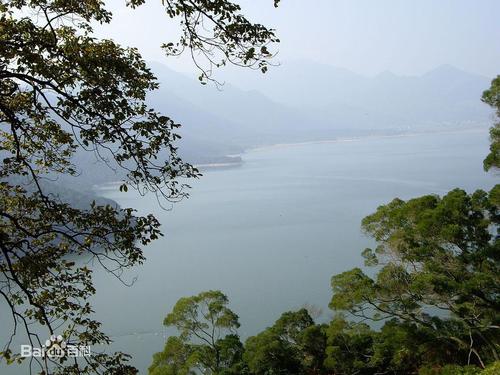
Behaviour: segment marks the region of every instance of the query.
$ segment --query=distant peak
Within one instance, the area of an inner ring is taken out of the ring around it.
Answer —
[[[443,64],[431,70],[424,74],[424,76],[436,75],[449,74],[470,74],[450,64]]]

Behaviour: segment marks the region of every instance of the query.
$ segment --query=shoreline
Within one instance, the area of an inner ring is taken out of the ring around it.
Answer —
[[[390,134],[384,135],[380,134],[374,135],[368,135],[353,137],[342,137],[330,139],[284,143],[279,143],[248,148],[241,154],[238,156],[242,156],[247,153],[265,151],[276,149],[302,146],[318,144],[330,144],[346,142],[354,142],[369,139],[377,139],[398,138],[411,137],[435,134],[439,135],[444,134],[455,134],[473,132],[488,132],[490,127],[491,126],[476,126],[478,127],[473,127],[461,129],[457,129],[430,131],[420,131],[395,134]]]
[[[445,134],[474,133],[481,132],[488,133],[490,126],[484,125],[459,129],[455,128],[447,130],[425,131],[419,131],[394,134],[385,134],[367,135],[352,137],[342,137],[330,139],[296,142],[280,143],[251,147],[238,154],[225,155],[225,157],[234,158],[241,158],[240,160],[223,162],[208,163],[193,165],[200,170],[208,172],[217,170],[237,168],[243,166],[245,162],[243,156],[248,153],[270,151],[276,149],[304,146],[318,144],[331,144],[347,142],[354,142],[372,139],[379,139],[402,138],[434,134],[439,135]],[[122,183],[121,181],[107,183],[94,188],[105,190]]]
[[[237,167],[242,165],[243,164],[243,160],[239,160],[239,161],[232,162],[214,163],[199,164],[193,165],[197,168],[201,170],[222,169]]]

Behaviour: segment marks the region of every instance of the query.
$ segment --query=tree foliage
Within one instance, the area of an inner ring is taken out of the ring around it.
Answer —
[[[453,342],[453,349],[458,353],[465,350],[467,362],[484,367],[485,363],[499,359],[500,286],[500,252],[498,236],[500,186],[496,185],[489,193],[479,190],[470,195],[459,189],[453,190],[443,197],[426,196],[406,201],[396,199],[363,220],[363,228],[378,241],[379,245],[375,250],[367,249],[364,253],[367,265],[374,265],[379,267],[376,277],[372,279],[359,269],[354,269],[332,277],[333,296],[330,305],[334,309],[348,311],[359,319],[384,321],[393,318],[400,322],[414,324],[422,330],[430,330],[437,333],[434,339],[445,345]]]
[[[159,223],[152,215],[138,217],[132,209],[93,204],[86,208],[77,208],[44,190],[44,180],[64,175],[77,176],[79,172],[71,158],[78,152],[93,152],[98,160],[126,173],[120,191],[135,188],[142,194],[150,192],[167,201],[176,201],[186,196],[188,186],[179,179],[199,177],[197,169],[179,159],[176,145],[178,124],[172,119],[150,108],[145,101],[148,92],[157,88],[158,83],[136,49],[123,47],[110,40],[97,39],[93,34],[92,23],[109,23],[112,16],[101,0],[9,0],[0,2],[0,152],[2,159],[0,170],[0,296],[12,313],[12,336],[2,346],[1,357],[10,362],[22,359],[12,349],[13,336],[24,332],[26,341],[37,347],[58,328],[67,341],[88,345],[109,343],[110,339],[101,331],[99,322],[91,318],[92,308],[87,300],[95,292],[92,282],[92,270],[68,258],[70,254],[92,259],[119,278],[124,269],[140,263],[145,259],[141,248],[160,236]],[[205,61],[194,60],[202,70],[202,80],[210,79],[213,68],[229,63],[266,70],[271,54],[269,44],[277,41],[273,30],[251,22],[240,12],[240,7],[229,0],[162,0],[166,15],[181,23],[182,35],[178,41],[163,45],[166,55],[176,54],[185,49],[194,56],[205,56]],[[134,373],[135,369],[125,364],[126,354],[111,355],[99,354],[77,363],[36,359],[39,371],[74,373]],[[130,0],[126,5],[134,7],[142,6],[143,0]]]
[[[295,312],[286,312],[277,320],[273,326],[255,336],[248,339],[245,344],[245,352],[243,357],[249,368],[251,374],[319,374],[322,365],[326,339],[323,327],[316,325],[305,308]]]
[[[181,298],[164,320],[164,325],[174,327],[179,331],[179,336],[173,336],[169,338],[163,351],[154,355],[153,363],[149,369],[150,374],[158,375],[171,374],[195,374],[197,370],[205,374],[238,374],[236,367],[241,360],[243,346],[235,332],[240,325],[236,314],[227,307],[228,299],[221,291],[206,291],[195,296]]]
[[[417,374],[421,375],[484,374],[494,373],[500,363],[492,354],[485,356],[483,365],[471,358],[470,345],[461,346],[445,335],[452,328],[457,331],[464,328],[454,320],[443,320],[440,325],[429,327],[418,323],[397,318],[388,319],[378,331],[361,321],[351,321],[337,311],[329,323],[317,324],[305,309],[283,313],[272,326],[249,338],[242,344],[236,332],[237,325],[221,339],[214,340],[209,336],[213,325],[205,318],[211,314],[199,314],[199,309],[204,306],[208,295],[218,295],[226,305],[228,301],[222,293],[213,291],[180,300],[164,321],[168,324],[175,324],[180,335],[169,337],[163,351],[155,354],[149,371],[150,375],[198,374],[245,374],[249,375],[302,374],[314,375],[327,374],[341,375],[348,374],[373,375],[386,373],[397,375]],[[486,343],[479,343],[475,349],[480,353],[488,349]],[[217,357],[216,350],[220,351],[218,366],[213,366]]]
[[[500,166],[500,76],[497,76],[492,82],[491,87],[483,93],[482,101],[491,106],[495,110],[496,120],[493,126],[490,130],[490,137],[491,141],[490,148],[490,152],[484,161],[484,169],[488,170],[493,167],[498,169]]]

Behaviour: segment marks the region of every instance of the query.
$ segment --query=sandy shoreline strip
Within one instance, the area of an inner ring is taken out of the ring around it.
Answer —
[[[247,149],[240,156],[244,155],[246,153],[264,151],[275,149],[301,146],[319,144],[329,144],[360,141],[370,139],[380,139],[397,138],[412,137],[435,134],[439,135],[444,134],[455,134],[473,132],[483,132],[488,133],[489,128],[480,126],[463,129],[456,129],[432,131],[413,132],[397,134],[379,135],[367,135],[355,137],[337,138],[326,140],[321,140],[298,142],[282,143],[260,146]]]

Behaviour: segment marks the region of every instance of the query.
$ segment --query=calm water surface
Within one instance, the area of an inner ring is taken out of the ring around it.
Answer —
[[[93,301],[97,315],[115,341],[113,349],[128,352],[134,356],[133,363],[145,374],[153,353],[162,349],[167,332],[162,326],[162,320],[179,298],[211,289],[220,289],[229,296],[232,309],[241,317],[241,337],[253,335],[273,323],[282,312],[309,304],[321,307],[324,312],[320,319],[327,319],[331,314],[327,307],[331,294],[329,283],[332,275],[362,264],[360,251],[374,243],[360,232],[360,220],[395,197],[406,199],[425,194],[442,194],[458,186],[470,192],[477,188],[490,189],[499,178],[483,172],[481,162],[488,150],[488,135],[486,129],[467,132],[367,139],[330,143],[297,145],[255,150],[245,154],[243,167],[205,172],[203,178],[193,183],[192,198],[175,205],[171,211],[160,210],[154,197],[139,197],[132,193],[126,194],[103,188],[99,192],[115,200],[124,207],[136,207],[142,215],[153,212],[161,222],[165,236],[146,249],[147,263],[125,274],[126,281],[137,279],[132,287],[124,287],[116,280],[102,273],[95,275],[98,294]]]

